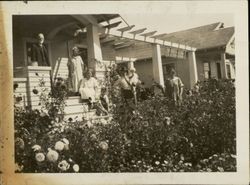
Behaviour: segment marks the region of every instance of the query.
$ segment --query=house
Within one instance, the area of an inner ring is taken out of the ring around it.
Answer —
[[[82,53],[82,57],[87,66],[93,70],[98,80],[102,81],[104,77],[106,66],[115,63],[129,62],[130,66],[135,61],[147,58],[152,58],[152,78],[157,82],[164,85],[161,51],[166,55],[174,57],[185,58],[187,62],[185,64],[186,68],[189,72],[189,85],[192,86],[196,81],[195,73],[191,72],[195,70],[195,48],[178,43],[172,43],[158,39],[158,35],[155,35],[156,31],[149,31],[145,32],[146,28],[136,29],[134,25],[129,25],[117,14],[99,14],[89,15],[86,14],[82,15],[13,15],[13,61],[14,83],[19,85],[15,91],[15,95],[23,97],[22,106],[27,105],[34,109],[40,107],[39,97],[33,93],[34,88],[39,91],[39,83],[42,78],[45,82],[45,87],[49,90],[53,82],[57,77],[68,78],[68,71],[67,64],[71,56],[71,50],[74,46],[78,46]],[[45,47],[47,48],[51,66],[32,66],[30,54],[31,47],[33,43],[37,42],[35,38],[38,33],[43,33],[45,36]],[[80,96],[68,98],[65,109],[66,115],[82,117],[83,107],[80,101]]]
[[[140,78],[149,87],[154,81],[163,86],[169,68],[175,68],[178,74],[187,88],[192,88],[197,81],[212,77],[219,78],[234,78],[234,28],[223,28],[222,23],[217,23],[187,30],[168,34],[156,34],[157,31],[153,31],[142,28],[138,29],[135,25],[129,25],[117,14],[98,14],[90,15],[85,14],[83,15],[13,15],[13,60],[14,82],[20,84],[14,94],[23,96],[23,106],[29,105],[33,108],[39,108],[39,98],[32,93],[33,88],[39,89],[39,80],[42,77],[46,83],[46,87],[50,89],[53,82],[57,77],[68,78],[68,69],[67,64],[72,54],[71,51],[74,45],[80,48],[82,57],[87,66],[93,70],[98,80],[102,81],[106,70],[106,66],[114,63],[126,65],[134,65]],[[31,45],[36,42],[35,35],[42,32],[45,36],[45,43],[52,66],[32,66],[30,58],[30,53]],[[80,102],[80,97],[69,97],[66,108],[66,112],[69,116],[82,114],[82,106]]]

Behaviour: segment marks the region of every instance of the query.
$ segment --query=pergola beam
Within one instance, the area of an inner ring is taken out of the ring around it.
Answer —
[[[189,51],[194,51],[197,49],[189,46],[188,46],[177,43],[175,43],[169,42],[165,40],[159,40],[161,39],[147,37],[147,39],[145,39],[145,36],[139,35],[134,36],[128,33],[124,32],[121,32],[119,29],[118,31],[113,29],[106,29],[105,33],[106,32],[110,35],[115,36],[121,38],[125,38],[137,41],[139,41],[154,44],[158,44],[162,46],[166,46],[176,48],[183,49]]]
[[[102,27],[107,28],[109,29],[114,28],[118,26],[123,22],[121,21],[116,22],[111,24],[109,24],[105,26]]]
[[[130,30],[136,26],[134,25],[130,25],[132,26],[129,26],[117,29],[118,31],[122,32],[122,33]]]
[[[158,31],[152,31],[150,32],[145,33],[139,35],[142,35],[140,36],[148,37],[153,35]]]
[[[147,28],[141,28],[143,29],[139,29],[134,31],[129,32],[129,33],[134,35],[139,34],[144,32]]]

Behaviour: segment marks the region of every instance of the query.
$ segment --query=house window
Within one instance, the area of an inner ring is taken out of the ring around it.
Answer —
[[[208,62],[204,62],[206,63],[203,63],[204,74],[204,78],[207,79],[211,78],[211,72],[210,63]]]
[[[231,78],[231,73],[230,64],[227,64],[226,67],[227,73],[227,77],[230,78]]]
[[[216,63],[217,65],[217,75],[218,79],[221,79],[221,68],[220,63]]]

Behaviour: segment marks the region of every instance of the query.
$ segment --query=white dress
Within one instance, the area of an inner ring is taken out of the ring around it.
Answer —
[[[91,98],[92,101],[95,102],[97,93],[98,83],[96,79],[92,77],[91,77],[88,81],[85,77],[82,81],[80,85],[79,92],[81,94],[81,98],[83,99],[87,99]]]
[[[82,70],[83,63],[82,58],[80,56],[76,56],[72,58],[73,67],[72,80],[72,87],[74,92],[78,92],[79,86],[80,81],[83,79],[83,68]]]

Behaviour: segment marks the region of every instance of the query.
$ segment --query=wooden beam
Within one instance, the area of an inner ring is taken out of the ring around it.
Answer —
[[[100,40],[101,44],[110,43],[108,42],[113,42],[118,38],[116,37],[112,36],[114,37],[107,37],[103,39]]]
[[[135,34],[133,35],[139,34],[144,32],[147,28],[141,28],[143,29],[139,29],[134,31],[128,32],[131,34]]]
[[[154,36],[150,36],[152,37],[150,38],[159,39],[167,35],[166,33],[162,33],[164,34],[159,34]]]
[[[133,43],[129,43],[131,44],[126,44],[113,48],[116,50],[122,49],[128,47],[132,46],[133,45],[135,44]]]
[[[121,21],[120,21],[110,24],[107,25],[102,27],[110,29],[118,26],[123,22]]]
[[[129,26],[118,29],[118,31],[123,32],[128,31],[135,27],[135,25],[130,25],[132,26]]]
[[[157,31],[151,31],[153,32],[149,32],[142,34],[139,35],[146,37],[154,35]]]

